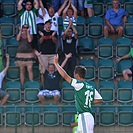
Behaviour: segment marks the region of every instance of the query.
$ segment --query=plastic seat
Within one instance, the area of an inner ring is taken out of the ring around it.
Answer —
[[[86,80],[86,82],[88,82],[91,86],[92,84],[92,87],[96,89],[96,83],[94,81],[90,80]]]
[[[13,18],[7,18],[3,17],[1,18],[0,19],[0,27],[3,39],[4,38],[9,38],[14,36],[15,34],[15,27]]]
[[[125,37],[121,37],[121,38],[116,39],[116,57],[121,57],[129,53],[131,46],[131,40],[130,39]]]
[[[102,3],[94,3],[93,5],[94,11],[94,15],[97,16],[103,16],[104,14],[104,4]]]
[[[124,28],[124,36],[127,37],[132,38],[133,34],[133,29],[132,31],[133,27],[133,23],[125,23]]]
[[[6,75],[6,79],[11,80],[19,80],[20,78],[20,72],[19,67],[11,66],[10,66],[8,70]]]
[[[119,61],[121,62],[116,63],[116,74],[118,75],[122,75],[122,72],[123,70],[131,68],[132,64],[132,61],[129,59],[125,59],[123,60]]]
[[[94,40],[92,38],[84,37],[85,38],[80,38],[79,41],[78,48],[77,46],[79,54],[85,54],[94,53]]]
[[[97,16],[92,16],[94,17],[90,17],[88,20],[88,36],[91,37],[96,38],[104,36],[103,35],[103,21],[101,17]]]
[[[24,124],[27,126],[39,126],[41,121],[40,119],[40,115],[41,109],[40,107],[36,107],[32,104],[33,105],[26,105],[28,106],[24,108]]]
[[[1,7],[2,7],[3,15],[4,16],[8,17],[12,17],[16,15],[16,4],[14,2],[10,1],[11,2],[2,2]]]
[[[111,38],[103,37],[104,38],[100,38],[98,41],[98,58],[104,59],[108,59],[113,57],[113,40]]]
[[[25,88],[24,93],[24,101],[28,103],[35,103],[39,102],[39,100],[38,96],[37,96],[40,90],[39,88]]]
[[[127,17],[127,23],[133,23],[133,15],[132,17],[131,15]]]
[[[0,107],[0,125],[1,127],[3,123],[3,119],[2,114],[3,109],[4,108]]]
[[[43,125],[48,126],[55,126],[59,125],[59,110],[57,106],[56,108],[56,105],[51,106],[53,105],[49,105],[48,107],[44,107],[43,110]]]
[[[124,7],[125,11],[127,11],[129,15],[133,15],[133,1],[129,2],[125,2]]]
[[[85,58],[83,60],[82,58],[79,62],[79,65],[85,66],[87,70],[86,72],[85,79],[90,80],[96,79],[95,78],[95,61],[93,59]]]
[[[112,59],[105,59],[107,60],[103,59],[100,59],[98,62],[98,79],[103,80],[110,80],[114,78],[114,63]]]
[[[104,107],[100,107],[99,118],[99,125],[104,126],[111,126],[115,125],[115,107],[102,106]]]
[[[65,126],[70,126],[71,121],[72,117],[76,112],[76,108],[75,107],[71,107],[71,105],[65,105],[67,106],[62,106],[62,125]]]
[[[132,82],[130,81],[124,81],[122,80],[118,82],[117,87],[117,101],[123,103],[128,103],[133,101],[133,97],[132,93],[133,91],[132,86]]]
[[[24,87],[25,89],[28,88],[36,88],[40,89],[40,83],[37,81],[27,81],[24,83]]]
[[[33,80],[39,80],[40,78],[40,74],[39,67],[37,66],[33,66],[32,70],[33,68]],[[28,80],[29,80],[28,72],[26,68],[25,78]]]
[[[106,10],[108,10],[112,8],[113,7],[112,4],[112,0],[111,0],[107,2],[106,5]],[[119,9],[121,7],[121,3],[119,3]],[[110,1],[111,1],[111,2],[110,3]]]
[[[59,36],[61,37],[63,29],[63,18],[60,16],[58,19],[58,28]]]
[[[113,102],[115,99],[115,86],[113,81],[100,81],[99,84],[98,88],[99,92],[101,95],[103,99],[103,102],[108,103],[109,102]]]
[[[133,118],[132,120],[133,116],[133,112],[132,107],[127,105],[128,106],[124,105],[121,105],[123,106],[119,106],[118,109],[118,125],[121,126],[132,126],[133,124]]]
[[[84,37],[86,33],[86,27],[85,22],[85,18],[84,18],[80,16],[78,16],[77,19],[77,23],[76,28],[78,33],[78,37]]]

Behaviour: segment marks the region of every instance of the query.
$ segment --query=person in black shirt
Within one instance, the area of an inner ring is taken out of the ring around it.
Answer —
[[[42,72],[45,74],[41,74],[41,78],[43,78],[42,82],[43,86],[43,90],[42,90],[38,93],[38,97],[39,97],[41,103],[43,104],[47,103],[45,101],[45,97],[49,96],[53,96],[54,98],[54,103],[57,104],[59,103],[60,95],[60,86],[59,86],[61,78],[60,74],[55,70],[55,68],[54,63],[53,65],[52,63],[48,65],[48,69],[47,71],[44,67],[45,70]],[[62,64],[61,66],[64,67],[67,61],[71,56],[71,54],[67,54],[69,55],[65,55],[65,59]],[[40,57],[39,57],[41,53],[36,53],[36,54],[40,60]]]
[[[65,31],[64,30],[64,34],[62,36],[63,43],[62,45],[62,49],[64,54],[68,54],[71,53],[72,55],[67,62],[65,66],[65,70],[69,73],[70,76],[73,76],[74,69],[77,63],[77,41],[78,33],[76,29],[73,25],[72,21],[70,19],[69,24]],[[73,34],[74,31],[74,36]]]

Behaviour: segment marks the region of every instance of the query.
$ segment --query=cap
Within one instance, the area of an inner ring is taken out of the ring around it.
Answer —
[[[44,19],[44,24],[48,23],[48,22],[52,23],[51,20],[52,19],[46,19],[45,21]]]

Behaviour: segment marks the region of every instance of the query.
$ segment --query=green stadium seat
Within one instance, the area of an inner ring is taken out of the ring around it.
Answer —
[[[20,72],[19,67],[14,66],[10,66],[8,70],[6,75],[6,79],[11,80],[19,80],[20,78]]]
[[[93,4],[94,14],[96,16],[103,16],[104,14],[104,4],[102,3],[95,3]]]
[[[127,23],[133,23],[133,16],[131,15],[127,17]]]
[[[87,71],[86,72],[85,79],[90,80],[96,79],[95,78],[95,61],[93,59],[85,58],[83,60],[82,58],[79,62],[79,65],[85,66]]]
[[[112,8],[112,0],[111,0],[107,2],[106,5],[106,10],[110,10],[108,9]],[[119,3],[119,9],[121,7],[121,3]],[[111,1],[111,2],[110,3],[110,1]]]
[[[132,126],[133,124],[133,108],[132,107],[127,105],[128,106],[124,105],[120,105],[118,108],[118,125],[121,126]]]
[[[37,96],[40,90],[39,88],[25,88],[24,91],[24,102],[31,103],[35,103],[39,102],[39,100],[38,96]]]
[[[104,38],[100,38],[98,41],[98,58],[104,59],[108,59],[113,57],[113,40],[112,39],[107,37],[102,37]]]
[[[3,112],[2,114],[3,109],[4,108],[0,107],[0,126],[4,125],[3,124]]]
[[[67,105],[65,106],[66,105],[62,106],[62,125],[65,126],[70,126],[71,121],[72,117],[76,112],[76,108],[75,107],[71,107],[71,105]]]
[[[15,34],[15,30],[14,19],[12,18],[7,18],[4,17],[0,18],[0,27],[3,39],[4,38],[10,38],[14,36]]]
[[[133,27],[133,23],[125,23],[124,28],[124,36],[127,37],[132,38],[133,34],[133,29],[132,31]]]
[[[125,37],[121,37],[121,38],[116,39],[116,57],[121,57],[129,53],[131,46],[131,40],[130,39]]]
[[[110,80],[114,78],[114,63],[112,59],[100,59],[98,62],[98,79],[103,80]]]
[[[115,86],[113,81],[100,81],[98,86],[98,90],[101,95],[103,99],[103,102],[108,103],[109,102],[113,102],[115,99]]]
[[[133,94],[132,96],[133,91],[132,87],[132,83],[133,82],[129,81],[122,80],[118,82],[117,85],[117,101],[123,103],[129,103],[133,101]]]
[[[59,125],[59,110],[57,106],[56,108],[56,105],[51,106],[53,105],[49,105],[48,107],[44,107],[43,110],[43,125],[46,126],[55,126]]]
[[[104,126],[111,126],[115,125],[116,121],[115,123],[115,107],[111,106],[113,107],[104,106],[102,107],[100,107],[99,116],[99,125]]]
[[[94,53],[94,40],[92,38],[84,37],[82,38],[80,38],[79,41],[78,48],[77,46],[79,54],[87,54]]]
[[[24,87],[25,89],[28,88],[36,88],[40,89],[40,83],[37,81],[27,81],[24,83]]]
[[[123,60],[119,61],[121,62],[116,63],[116,74],[118,75],[122,75],[122,71],[126,69],[131,68],[132,64],[131,60],[129,59],[125,59]]]
[[[63,29],[63,18],[60,16],[58,19],[58,26],[59,36],[61,37]]]
[[[133,15],[133,1],[129,2],[125,2],[124,4],[124,8],[126,12],[127,11],[129,15]]]
[[[62,81],[61,86],[62,88],[66,88],[69,87],[67,88],[73,87],[66,81]]]
[[[90,80],[86,80],[86,82],[87,82],[91,85],[96,89],[96,83],[94,81]]]

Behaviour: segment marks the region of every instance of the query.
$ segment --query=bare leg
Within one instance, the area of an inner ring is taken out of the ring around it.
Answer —
[[[108,37],[109,35],[109,28],[106,26],[104,26],[104,37]]]
[[[33,80],[33,74],[32,65],[28,66],[27,67],[27,68],[29,76],[30,81]]]
[[[57,95],[55,95],[54,98],[54,102],[55,104],[59,104],[59,99],[61,98]]]
[[[2,99],[1,104],[2,105],[4,105],[6,102],[9,96],[9,94],[8,94]]]
[[[24,85],[25,75],[24,77],[25,71],[25,67],[24,66],[20,66],[20,80],[22,88],[23,89]]]
[[[125,69],[127,70],[123,70],[122,74],[123,72],[123,76],[125,80],[129,80],[129,75],[132,74],[131,70],[129,69]]]
[[[41,104],[43,104],[44,106],[45,102],[45,97],[41,95],[37,96],[39,97]]]
[[[118,37],[122,37],[123,33],[123,27],[122,26],[118,27],[119,28],[115,31],[118,31]]]
[[[89,17],[90,17],[94,16],[94,12],[93,8],[87,8],[87,12]]]

